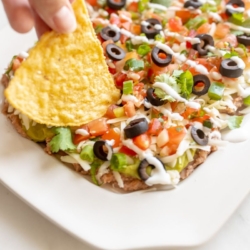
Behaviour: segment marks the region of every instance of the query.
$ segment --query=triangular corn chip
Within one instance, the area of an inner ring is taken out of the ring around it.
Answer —
[[[65,35],[59,34],[54,31],[44,34],[39,42],[30,51],[27,59],[16,72],[8,87],[5,92],[6,98],[11,105],[25,115],[36,122],[42,124],[57,126],[79,126],[104,115],[109,105],[116,102],[119,98],[119,93],[114,84],[113,79],[108,70],[100,43],[95,34],[87,12],[85,4],[83,0],[74,0],[73,7],[77,21],[77,28],[74,33]]]

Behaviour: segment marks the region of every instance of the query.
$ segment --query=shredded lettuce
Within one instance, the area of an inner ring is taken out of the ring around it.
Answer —
[[[182,97],[187,99],[189,98],[191,93],[192,93],[193,83],[193,76],[191,72],[187,70],[187,71],[184,72],[180,74],[180,75],[177,79],[177,81],[180,87],[181,91],[181,93]]]
[[[243,116],[230,116],[228,119],[228,126],[230,129],[234,129],[239,128],[242,122],[243,118]]]

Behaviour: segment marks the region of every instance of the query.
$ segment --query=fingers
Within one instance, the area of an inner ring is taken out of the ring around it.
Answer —
[[[39,15],[38,17],[38,14],[34,12],[35,27],[37,36],[39,38],[46,32],[51,30],[51,29],[40,17]]]
[[[33,15],[29,6],[28,0],[2,0],[4,7],[5,10],[11,26],[14,29],[18,32],[23,33],[27,32],[33,27],[34,23]]]
[[[76,28],[76,22],[74,14],[69,0],[29,0],[30,4],[34,10],[49,27],[58,32],[62,33],[66,33],[73,32]]]

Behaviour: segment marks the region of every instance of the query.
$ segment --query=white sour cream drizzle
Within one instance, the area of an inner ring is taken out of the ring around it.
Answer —
[[[231,28],[235,30],[241,31],[245,33],[248,33],[249,35],[250,31],[250,28],[248,28],[236,25],[232,23],[226,22],[225,24],[229,26]]]
[[[176,38],[179,42],[187,41],[191,43],[192,44],[196,44],[201,42],[199,38],[193,37],[195,38],[191,37],[186,37],[179,34],[175,32],[171,32],[167,30],[164,31],[164,32],[166,36],[172,37]]]
[[[234,56],[230,58],[232,60],[236,63],[239,68],[244,69],[245,69],[245,64],[243,60],[237,56]]]
[[[236,13],[237,11],[237,13],[241,13],[245,11],[245,8],[243,7],[235,7],[229,4],[227,6],[226,4],[226,9],[230,11],[230,10]]]
[[[146,156],[145,158],[149,164],[154,166],[155,168],[152,170],[151,175],[145,182],[148,186],[151,186],[157,184],[167,185],[172,184],[171,182],[171,178],[168,172],[163,168],[162,164],[157,158],[150,156]]]
[[[148,3],[148,7],[152,9],[157,9],[165,11],[169,10],[168,9],[168,8],[160,4],[152,3]]]
[[[223,21],[221,17],[218,13],[213,12],[209,12],[208,15],[208,16],[214,20],[214,21],[218,22],[222,22]]]
[[[207,68],[202,65],[199,64],[194,61],[190,60],[187,60],[185,63],[194,68],[195,68],[196,71],[202,74],[203,74],[207,75],[208,73],[208,72]]]

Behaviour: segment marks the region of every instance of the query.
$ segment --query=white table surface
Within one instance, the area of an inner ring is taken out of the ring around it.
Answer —
[[[10,192],[7,188],[0,184],[0,250],[82,250],[94,250],[77,239],[73,237],[56,226],[43,217]],[[201,247],[192,248],[192,250],[245,250],[250,250],[250,196],[248,196],[238,209],[223,227],[211,240]],[[8,23],[1,4],[0,5],[0,29],[9,24]],[[0,44],[2,39],[0,36]]]

